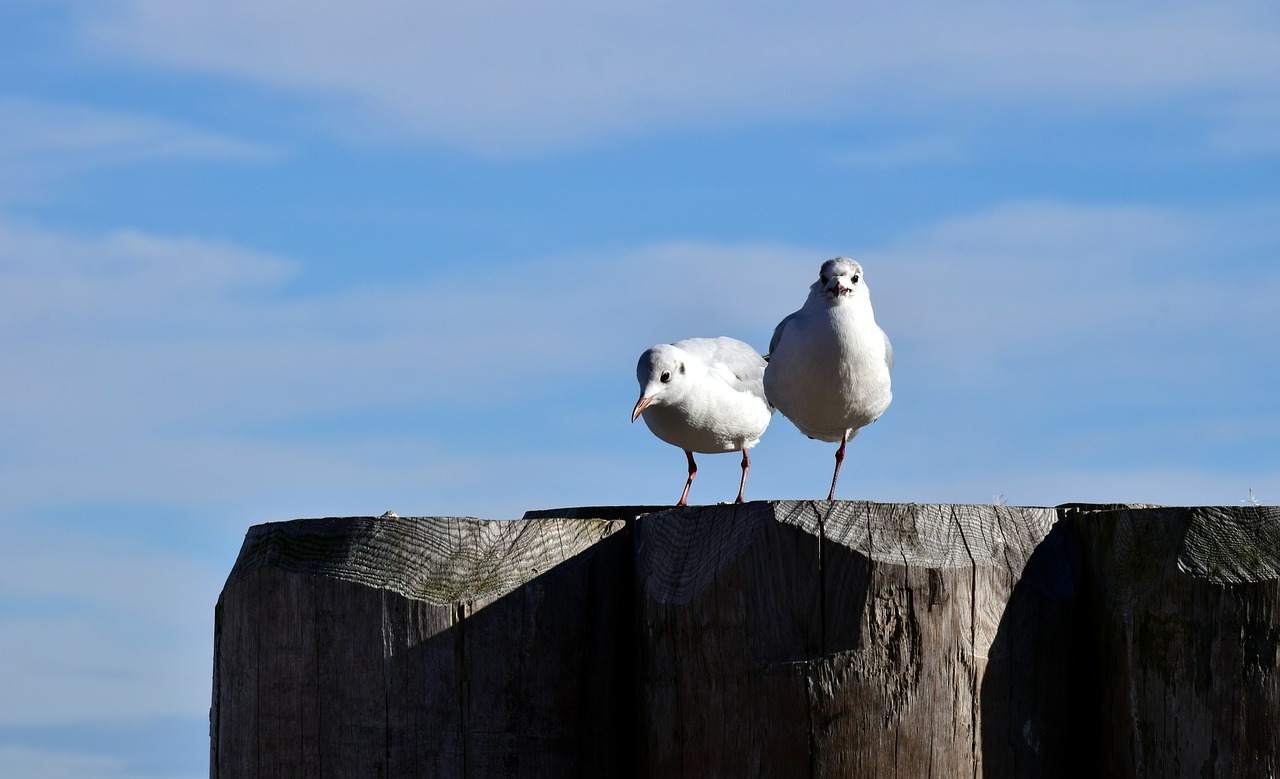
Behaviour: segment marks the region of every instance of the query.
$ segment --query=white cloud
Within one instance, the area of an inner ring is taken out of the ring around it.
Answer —
[[[159,777],[150,772],[135,774],[128,771],[121,760],[107,756],[73,754],[11,746],[0,746],[0,774],[10,779],[143,779],[180,779],[176,776]]]
[[[509,429],[529,429],[540,421],[527,413],[539,404],[564,407],[575,381],[619,376],[629,395],[635,356],[650,344],[710,327],[713,335],[735,332],[765,347],[772,327],[748,301],[759,300],[779,277],[810,276],[812,261],[796,250],[743,246],[673,245],[593,257],[565,257],[467,270],[448,277],[309,297],[291,296],[285,284],[296,269],[283,259],[231,246],[129,233],[73,239],[34,228],[0,227],[0,337],[13,380],[0,385],[0,416],[12,436],[0,451],[13,461],[4,474],[8,504],[46,505],[51,495],[68,504],[91,500],[176,502],[324,488],[334,481],[361,492],[412,481],[445,485],[467,454],[450,449],[462,418],[498,443]],[[371,412],[384,418],[443,408],[459,409],[447,433],[426,437],[335,432],[335,438],[304,444],[274,431],[298,421]]]
[[[560,144],[661,128],[745,118],[781,120],[945,103],[953,111],[977,101],[1023,101],[1050,111],[1055,103],[1111,104],[1212,90],[1234,94],[1269,88],[1280,63],[1280,41],[1273,7],[1259,2],[1125,6],[1105,3],[969,4],[914,2],[890,5],[821,3],[783,9],[766,3],[574,2],[535,6],[518,3],[426,4],[389,0],[361,4],[284,2],[265,4],[236,0],[215,4],[169,0],[122,0],[81,20],[86,37],[108,50],[171,66],[200,70],[354,101],[363,133],[410,133],[490,152]]]
[[[192,716],[207,711],[210,689],[211,631],[206,629],[195,635],[176,633],[165,623],[143,623],[144,631],[135,622],[122,629],[116,616],[108,612],[91,616],[35,619],[8,618],[0,621],[0,645],[6,660],[0,679],[7,693],[0,711],[1,724],[42,724],[172,715]],[[213,609],[211,604],[198,610],[205,622],[211,626]],[[65,572],[68,560],[63,560],[54,571]],[[199,605],[187,603],[183,608],[192,609]]]
[[[56,611],[0,621],[0,656],[6,657],[4,717],[50,722],[93,716],[188,714],[207,703],[208,618],[221,572],[99,532],[67,532],[27,525],[28,518],[88,504],[169,507],[225,528],[296,516],[364,513],[517,515],[523,508],[671,500],[682,484],[683,458],[626,419],[635,395],[634,359],[647,345],[693,335],[734,335],[764,348],[776,321],[799,306],[820,259],[842,251],[864,259],[881,321],[897,343],[896,405],[854,445],[842,495],[905,501],[984,501],[999,493],[1012,503],[1112,500],[1233,504],[1252,486],[1265,501],[1280,492],[1269,445],[1280,425],[1271,400],[1280,372],[1270,357],[1279,325],[1280,274],[1262,258],[1280,244],[1274,203],[1216,212],[1021,202],[942,222],[881,247],[820,248],[686,243],[470,266],[447,276],[304,297],[289,288],[295,262],[239,247],[132,233],[73,238],[13,224],[0,228],[0,344],[10,379],[1,385],[0,515],[8,517],[0,560],[0,589],[11,604],[56,604]],[[823,493],[834,449],[808,441],[779,417],[753,459],[751,497],[804,497]],[[698,502],[728,498],[736,488],[736,460],[708,457],[695,488]]]
[[[8,97],[0,100],[0,110],[7,118],[0,136],[0,157],[24,157],[34,155],[80,155],[96,157],[103,162],[129,161],[138,159],[183,156],[253,158],[269,153],[267,148],[181,125],[165,119],[90,108],[84,105],[52,103]]]
[[[224,572],[217,572],[191,560],[168,557],[143,544],[116,536],[108,522],[95,529],[78,528],[74,531],[9,520],[3,526],[10,539],[20,536],[26,548],[19,550],[10,545],[0,551],[0,593],[37,601],[77,603],[83,608],[109,611],[121,619],[144,620],[163,615],[166,620],[185,629],[201,629],[207,623],[206,614],[192,614],[192,595],[217,583]],[[76,560],[74,573],[57,577],[46,575],[67,560]]]
[[[962,478],[942,478],[925,483],[895,479],[892,475],[872,485],[885,499],[926,503],[993,503],[996,496],[1003,496],[1006,505],[1054,506],[1069,503],[1152,503],[1171,506],[1221,505],[1237,506],[1249,500],[1250,488],[1262,504],[1275,505],[1280,501],[1280,471],[1268,470],[1234,473],[1208,468],[1149,467],[1113,468],[1065,467],[1049,471],[1037,470],[1033,465],[1025,469],[1007,468],[976,475],[971,473]]]
[[[886,313],[897,325],[891,331],[928,350],[919,358],[948,368],[951,376],[977,378],[1014,360],[1044,369],[1105,371],[1114,374],[1154,367],[1167,371],[1193,355],[1207,367],[1220,363],[1227,354],[1261,349],[1280,327],[1280,317],[1266,302],[1280,293],[1280,275],[1238,258],[1256,249],[1252,242],[1280,243],[1269,217],[1255,211],[1247,228],[1237,214],[1217,214],[1134,206],[1085,207],[1052,203],[1021,203],[943,222],[867,255],[868,272],[874,286],[882,278],[897,292]],[[1195,376],[1169,376],[1183,386]],[[1230,352],[1215,349],[1229,337]]]
[[[953,164],[966,161],[968,156],[959,143],[952,139],[919,137],[895,140],[882,145],[850,150],[836,154],[833,158],[836,164],[846,167],[859,169],[872,168],[890,168],[933,163]]]
[[[104,110],[76,104],[46,102],[10,96],[0,96],[0,166],[0,201],[33,198],[50,181],[92,168],[166,158],[234,159],[252,161],[278,157],[281,151],[156,117]]]
[[[1280,94],[1258,94],[1247,100],[1233,103],[1222,112],[1217,129],[1210,135],[1210,141],[1213,146],[1228,153],[1239,155],[1280,153]]]
[[[0,725],[61,723],[170,715],[202,715],[207,708],[212,640],[212,616],[217,590],[226,572],[213,570],[208,564],[122,538],[108,520],[96,528],[51,526],[34,519],[29,505],[20,517],[7,505],[1,531],[6,540],[0,552],[0,595],[8,612],[0,623],[0,687],[6,691],[0,706]]]
[[[3,450],[8,506],[101,500],[157,504],[266,505],[304,493],[319,512],[443,511],[505,515],[533,492],[540,502],[570,502],[593,464],[621,474],[636,437],[623,414],[634,395],[634,359],[649,345],[695,335],[733,335],[765,349],[776,321],[800,305],[819,260],[841,251],[864,260],[880,318],[898,348],[898,408],[912,408],[902,425],[963,404],[944,430],[905,429],[898,434],[943,436],[928,446],[967,448],[962,435],[983,435],[981,414],[998,414],[1033,426],[1027,435],[1060,437],[1061,409],[1092,409],[1076,428],[1090,432],[1137,403],[1169,413],[1181,402],[1197,414],[1175,427],[1183,437],[1270,429],[1271,421],[1237,419],[1233,411],[1277,377],[1267,356],[1279,324],[1280,275],[1232,258],[1277,245],[1275,208],[1258,206],[1228,215],[1140,207],[1021,203],[946,221],[879,248],[820,248],[686,243],[475,265],[446,276],[306,297],[289,292],[293,262],[237,247],[124,233],[80,240],[12,226],[0,231],[0,342],[16,380],[0,385],[0,418],[13,436]],[[527,492],[474,500],[493,477]],[[1234,370],[1246,360],[1256,361],[1251,373]],[[995,450],[1019,444],[996,437]]]

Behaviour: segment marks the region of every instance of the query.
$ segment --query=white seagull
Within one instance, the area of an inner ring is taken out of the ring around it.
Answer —
[[[750,463],[747,450],[756,445],[769,423],[774,408],[766,401],[764,390],[765,359],[747,343],[727,337],[694,338],[653,346],[640,356],[636,373],[642,391],[632,413],[632,422],[642,415],[647,426],[660,439],[684,450],[688,463],[688,477],[678,504],[684,506],[697,469],[693,453],[742,452],[742,476],[736,502],[741,504]]]
[[[856,435],[859,429],[879,418],[891,402],[890,370],[893,364],[893,349],[887,336],[876,323],[861,264],[839,256],[824,263],[803,307],[782,320],[773,333],[764,381],[767,399],[806,436],[828,442],[840,442],[828,500],[834,500],[836,483],[848,441]]]

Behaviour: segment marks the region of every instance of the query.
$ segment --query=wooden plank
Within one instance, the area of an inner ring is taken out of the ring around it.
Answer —
[[[1060,519],[1038,543],[1033,542],[1044,526],[1023,520],[1023,510],[994,507],[998,530],[1008,542],[1003,574],[997,565],[986,570],[988,593],[1006,592],[994,634],[990,633],[978,710],[982,740],[983,767],[991,777],[1073,777],[1098,776],[1099,767],[1095,751],[1086,747],[1096,715],[1092,691],[1097,681],[1087,653],[1081,651],[1082,637],[1088,634],[1090,622],[1084,611],[1079,580],[1079,546],[1071,524]],[[985,625],[991,626],[999,597],[990,599]],[[985,641],[975,642],[979,654]],[[1026,549],[1034,549],[1029,557],[1023,557]]]
[[[256,654],[258,669],[257,716],[259,725],[260,753],[273,755],[271,760],[258,762],[255,775],[271,779],[304,775],[319,776],[319,728],[316,696],[311,683],[318,673],[313,581],[308,578],[292,576],[265,568],[253,576],[259,620],[256,638],[259,648]],[[261,651],[264,643],[269,644],[270,651]]]
[[[690,508],[640,519],[637,568],[644,647],[642,721],[649,723],[644,754],[647,776],[1071,776],[1068,752],[1079,747],[1053,730],[1067,715],[1045,714],[1071,695],[1069,645],[1052,643],[1069,631],[1070,606],[1048,610],[1046,617],[1009,625],[1005,606],[1014,596],[1037,605],[1070,604],[1074,591],[1042,592],[1022,583],[1025,566],[1058,519],[1052,509],[783,501],[776,503]],[[1026,631],[1045,656],[1034,662],[1006,636]],[[1042,568],[1065,567],[1069,562],[1046,552]],[[986,685],[988,669],[995,665],[1001,687]],[[1016,701],[1014,691],[1035,701]]]
[[[815,720],[824,726],[814,735],[819,757],[816,776],[866,775],[887,776],[1067,776],[1051,743],[1030,750],[1022,734],[1008,734],[1009,703],[987,677],[1015,673],[1015,658],[998,639],[1002,631],[1036,637],[1046,625],[1008,622],[1006,606],[1021,583],[1027,562],[1057,520],[1053,510],[983,506],[892,505],[840,501],[833,504],[780,504],[785,520],[820,529],[824,537],[823,560],[826,621],[824,655],[812,662]],[[1016,688],[1029,689],[1038,680],[1063,678],[1064,668],[1019,669]],[[1064,684],[1051,686],[1037,699],[1034,714],[1054,711],[1069,691]],[[1061,648],[1043,658],[1053,667],[1067,655]]]
[[[1093,640],[1100,690],[1098,730],[1093,736],[1108,777],[1272,777],[1280,775],[1280,564],[1280,508],[1243,507],[1077,510],[1073,513],[1083,545],[1089,606],[1096,616]]]
[[[256,719],[258,679],[258,624],[256,610],[244,606],[256,600],[256,579],[245,578],[224,587],[216,608],[215,635],[214,695],[211,714],[211,779],[233,779],[256,776],[259,732]],[[243,718],[247,712],[254,712],[253,721],[247,727]]]
[[[784,767],[790,776],[809,776],[811,746],[807,725],[809,714],[804,663],[818,651],[821,641],[820,622],[814,619],[820,608],[817,537],[776,521],[770,504],[753,503],[679,509],[641,518],[638,524],[637,559],[638,604],[642,644],[641,671],[641,776],[761,776]]]
[[[811,665],[815,706],[821,711],[823,727],[815,735],[822,758],[816,776],[841,776],[852,772],[881,776],[974,776],[981,767],[977,733],[977,695],[986,653],[975,651],[975,615],[979,613],[976,575],[988,572],[985,565],[978,572],[965,544],[959,519],[933,507],[906,506],[894,507],[842,503],[817,508],[825,534],[823,566],[825,580],[831,583],[826,611],[830,641]],[[848,585],[850,568],[863,585],[861,591]]]
[[[319,707],[320,776],[330,779],[343,776],[386,777],[388,744],[387,692],[385,683],[384,591],[337,580],[322,580],[316,583],[317,672],[313,678],[313,695]],[[276,762],[275,753],[290,746],[281,743],[276,749],[263,751],[263,763]],[[260,647],[260,654],[275,651],[272,644]]]
[[[480,598],[467,604],[467,615],[461,624],[467,685],[467,775],[477,777],[501,776],[540,777],[588,776],[601,777],[628,775],[631,769],[632,735],[626,725],[631,713],[630,630],[631,535],[623,528],[597,544],[591,551],[545,572],[509,595],[495,600]],[[508,550],[528,545],[519,534],[508,538]],[[537,525],[512,522],[509,526],[533,533]]]
[[[352,518],[275,523],[251,528],[220,600],[215,642],[215,688],[211,776],[345,777],[618,776],[631,753],[631,738],[608,731],[613,721],[600,712],[632,712],[625,702],[631,671],[615,672],[615,657],[625,663],[630,609],[630,539],[625,522],[555,519],[503,522],[458,518]]]

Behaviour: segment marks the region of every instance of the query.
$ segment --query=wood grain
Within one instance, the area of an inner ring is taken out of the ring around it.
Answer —
[[[252,527],[216,608],[211,758],[212,777],[503,777],[629,776],[634,740],[613,728],[630,721],[630,533],[622,521],[556,519],[504,522],[459,518],[352,519],[298,520]]]
[[[1021,608],[1017,625],[1005,624],[1006,608],[1032,556],[1057,520],[1054,510],[975,506],[884,505],[853,502],[782,502],[677,510],[642,518],[638,524],[637,573],[641,590],[644,697],[642,719],[650,723],[644,754],[646,776],[1064,776],[1073,763],[1063,757],[1074,745],[1056,743],[1057,706],[1069,693],[1069,677],[1053,661],[1068,665],[1055,640],[1062,629]],[[985,689],[989,665],[999,664],[1004,685],[1031,683],[1016,692],[1037,700],[1017,702],[1013,689]],[[1028,634],[1028,644],[1052,655],[1033,657],[1009,640],[996,641],[1001,631]],[[1072,592],[1035,595],[1037,605],[1070,599]],[[1025,711],[1016,728],[1006,721],[1018,702]],[[1040,563],[1045,569],[1069,564],[1062,557]],[[984,739],[984,726],[1001,730]]]
[[[1198,777],[1266,779],[1280,775],[1280,561],[1280,508],[1222,507],[1077,510],[1071,512],[1083,542],[1088,601],[1095,625],[1089,643],[1097,662],[1099,696],[1095,742],[1107,777]]]
[[[216,608],[210,774],[215,777],[960,777],[1275,778],[1280,772],[1280,510],[1272,507],[1169,507],[1072,504],[1055,508],[782,501],[695,507],[587,507],[533,511],[524,520],[328,518],[251,527]]]

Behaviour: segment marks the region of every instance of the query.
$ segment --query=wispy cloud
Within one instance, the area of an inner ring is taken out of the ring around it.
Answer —
[[[1255,414],[1278,369],[1266,358],[1280,318],[1271,302],[1280,294],[1280,277],[1268,265],[1224,260],[1280,245],[1273,207],[1219,214],[1127,206],[1016,203],[939,223],[884,246],[819,248],[688,243],[489,263],[393,286],[371,286],[322,295],[296,295],[288,284],[297,267],[289,260],[231,246],[126,233],[75,239],[12,226],[0,232],[1,344],[19,381],[0,386],[0,418],[14,434],[7,503],[25,493],[75,502],[91,499],[269,501],[274,494],[313,490],[318,503],[341,493],[419,495],[529,470],[519,454],[567,447],[565,472],[627,452],[624,406],[632,400],[635,355],[652,344],[695,335],[733,335],[764,349],[775,323],[801,303],[818,261],[832,254],[853,253],[865,261],[881,319],[899,351],[900,401],[942,411],[957,404],[1051,430],[1062,413],[1089,413],[1074,429],[1127,429],[1115,418],[1132,406],[1184,407],[1182,436],[1232,425],[1230,407]],[[1249,374],[1234,369],[1241,353],[1260,355]],[[291,432],[305,427],[329,431],[319,439]],[[566,478],[559,487],[571,501],[576,481]]]
[[[1123,105],[1135,100],[1204,93],[1238,95],[1269,88],[1280,63],[1280,39],[1273,8],[1261,2],[1127,6],[1102,3],[989,3],[978,6],[925,1],[878,6],[823,3],[782,11],[765,4],[563,3],[537,8],[510,2],[469,5],[427,5],[381,0],[355,8],[338,4],[224,2],[215,5],[167,0],[122,0],[81,20],[87,39],[129,57],[353,101],[367,121],[360,132],[410,133],[490,152],[546,147],[622,134],[746,118],[780,120],[939,105],[956,112],[967,105],[1015,100],[1051,113],[1062,100],[1077,105]]]
[[[1269,345],[1280,330],[1280,316],[1268,302],[1280,294],[1280,276],[1273,264],[1250,260],[1264,241],[1273,253],[1280,244],[1273,207],[1209,212],[1127,206],[1082,206],[1059,203],[1019,203],[949,220],[864,253],[879,315],[897,345],[895,406],[881,423],[895,426],[877,445],[901,467],[935,472],[939,482],[918,484],[919,492],[940,500],[937,483],[964,489],[963,479],[1017,502],[1096,499],[1092,496],[1160,502],[1229,503],[1236,499],[1224,488],[1236,472],[1256,473],[1255,483],[1273,484],[1280,475],[1266,445],[1280,430],[1280,418],[1268,398],[1280,384],[1280,368]],[[1202,472],[1172,491],[1173,472]],[[1080,497],[1046,487],[1059,479]],[[883,476],[897,479],[891,466]]]
[[[629,394],[635,354],[658,340],[673,340],[701,327],[742,334],[763,347],[771,331],[752,305],[780,275],[811,274],[799,251],[747,246],[671,245],[595,257],[561,257],[468,270],[414,283],[306,297],[290,294],[291,261],[233,246],[128,233],[76,239],[31,228],[0,227],[0,342],[16,381],[0,386],[0,417],[13,434],[1,455],[11,457],[9,504],[26,494],[42,506],[51,494],[71,504],[90,499],[162,501],[278,489],[325,485],[324,473],[343,473],[344,485],[385,486],[413,466],[443,481],[463,454],[448,450],[458,422],[442,409],[469,410],[477,434],[501,440],[506,430],[538,422],[525,416],[527,404],[564,404],[574,382],[618,376]],[[401,419],[400,429],[426,414],[449,432],[404,443],[398,435],[378,439],[340,434],[326,443],[285,443],[294,420]],[[405,464],[404,453],[416,451],[417,466]],[[422,469],[422,456],[440,467]],[[748,272],[773,265],[777,273]]]
[[[1028,353],[1047,348],[1069,353],[1073,343],[1110,341],[1114,348],[1124,348],[1115,336],[1184,338],[1199,329],[1227,327],[1260,340],[1278,322],[1268,313],[1255,320],[1239,314],[1275,291],[1280,275],[1241,259],[1265,233],[1270,244],[1280,243],[1280,234],[1267,228],[1264,213],[1255,213],[1256,222],[1242,232],[1238,215],[1135,206],[1080,206],[1056,203],[1020,203],[944,222],[902,238],[891,248],[872,250],[872,257],[912,296],[901,304],[918,310],[906,327],[943,327],[950,333],[972,339],[959,353],[970,359],[995,347]]]
[[[820,259],[847,252],[864,260],[881,322],[898,346],[894,407],[857,445],[849,482],[876,499],[978,501],[1003,493],[1012,504],[1104,499],[1231,504],[1251,485],[1264,495],[1280,491],[1280,469],[1264,456],[1280,426],[1272,401],[1280,370],[1272,358],[1280,280],[1273,265],[1241,259],[1280,247],[1275,207],[1264,204],[1224,213],[1031,201],[957,217],[877,247],[811,247],[680,243],[476,265],[411,282],[306,296],[291,288],[297,261],[230,245],[134,233],[75,238],[12,224],[0,229],[0,344],[12,380],[0,385],[0,419],[6,430],[0,509],[8,539],[0,556],[0,593],[11,611],[0,623],[6,697],[0,720],[64,722],[99,714],[188,716],[206,704],[207,614],[187,607],[212,598],[222,571],[179,554],[111,540],[84,523],[34,528],[23,518],[59,515],[81,505],[143,505],[192,511],[228,528],[306,514],[447,513],[511,516],[528,507],[674,499],[683,463],[674,451],[628,423],[635,358],[646,346],[693,335],[733,335],[764,347],[776,321],[800,305]],[[831,453],[777,419],[754,459],[753,496],[800,497],[827,479]],[[700,501],[731,495],[735,469],[711,462],[699,477]],[[1179,425],[1154,424],[1143,415],[1154,406],[1176,416]],[[137,630],[164,636],[139,653]]]
[[[925,164],[952,164],[966,161],[969,155],[956,140],[938,137],[930,138],[919,137],[892,141],[882,144],[852,149],[833,155],[834,162],[840,166],[860,169],[873,168],[893,168]]]
[[[984,503],[998,496],[1005,505],[1055,506],[1065,503],[1150,503],[1173,506],[1202,505],[1237,505],[1250,500],[1250,479],[1261,479],[1272,485],[1280,484],[1280,470],[1271,467],[1249,472],[1240,468],[1118,467],[1092,467],[1084,461],[1077,466],[1056,469],[1051,472],[1038,471],[1034,468],[1007,467],[978,475],[971,473],[957,474],[952,478],[943,477],[925,484],[897,484],[893,476],[876,488],[896,492],[907,492],[920,502],[952,503],[957,502]]]
[[[7,539],[1,555],[0,600],[4,605],[0,628],[0,650],[7,659],[0,676],[6,695],[0,707],[0,725],[93,721],[118,717],[143,718],[161,715],[199,715],[206,695],[212,595],[224,573],[191,558],[121,539],[107,521],[99,529],[43,527],[29,506],[17,517],[9,504],[0,530]]]
[[[1210,136],[1210,141],[1213,146],[1228,153],[1238,155],[1267,154],[1280,154],[1280,93],[1254,95],[1251,99],[1230,104],[1219,117],[1217,128]]]
[[[133,114],[70,103],[57,103],[10,96],[0,98],[0,164],[0,204],[20,199],[31,199],[51,183],[70,175],[94,168],[161,159],[228,159],[255,161],[279,157],[281,150],[241,140],[154,116]]]
[[[202,755],[207,749],[207,713],[201,716],[119,720],[112,722],[83,722],[66,725],[30,725],[0,726],[0,773],[12,779],[60,779],[65,776],[80,779],[175,779],[208,775],[201,772]]]
[[[132,779],[122,769],[121,762],[113,757],[70,754],[63,750],[56,751],[31,749],[17,746],[0,746],[0,770],[5,776],[26,779],[37,777],[41,779]]]

